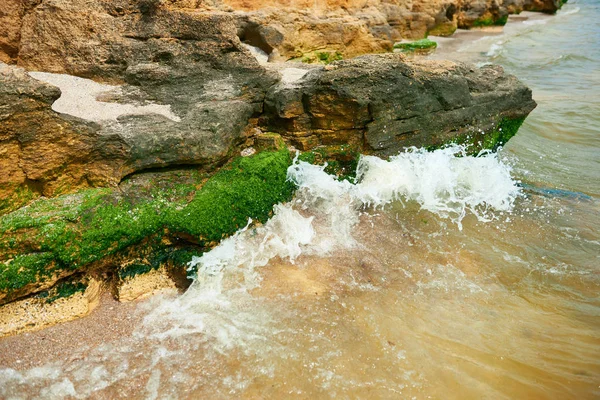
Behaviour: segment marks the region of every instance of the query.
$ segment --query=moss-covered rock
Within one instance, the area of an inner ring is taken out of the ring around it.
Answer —
[[[0,185],[0,192],[7,193],[6,197],[0,199],[0,215],[13,211],[27,204],[39,196],[39,192],[34,191],[28,185],[11,185],[14,187],[9,187],[9,185]]]
[[[503,117],[524,118],[535,106],[530,90],[498,66],[489,65],[479,68],[466,64],[432,60],[408,60],[402,53],[366,56],[336,62],[328,67],[315,69],[291,86],[282,83],[273,87],[267,94],[263,116],[258,120],[261,130],[279,133],[287,143],[307,152],[320,146],[349,144],[359,149],[361,153],[388,157],[413,146],[423,147],[440,145],[481,130],[490,131]]]
[[[394,44],[394,49],[397,49],[403,52],[411,52],[426,53],[432,51],[437,47],[437,43],[427,38],[411,42],[401,42]]]
[[[457,26],[456,22],[452,21],[448,21],[448,22],[436,25],[436,26],[430,29],[427,33],[427,35],[437,36],[448,37],[455,33],[456,29],[457,31]]]
[[[549,14],[553,14],[557,12],[563,5],[567,3],[567,0],[525,0],[523,4],[523,9],[526,11],[541,12]]]
[[[302,153],[299,157],[300,160],[313,164],[320,165],[327,165],[324,171],[329,174],[337,176],[340,180],[344,179],[352,181],[354,180],[358,163],[360,156],[360,152],[358,148],[348,145],[331,145],[329,146],[321,146],[309,151]]]
[[[478,27],[499,26],[503,26],[507,23],[508,19],[508,15],[500,16],[502,17],[495,18],[489,15],[475,20],[472,24],[473,27]]]
[[[287,169],[291,162],[289,151],[285,149],[275,152],[263,152],[250,157],[236,159],[209,178],[199,173],[190,183],[167,186],[159,182],[148,187],[135,186],[124,192],[113,189],[91,189],[77,194],[50,199],[39,199],[28,207],[0,217],[0,304],[20,296],[46,289],[65,276],[102,266],[113,257],[113,265],[119,265],[116,259],[132,259],[142,253],[148,254],[189,244],[199,249],[209,248],[248,223],[248,218],[265,223],[270,215],[273,205],[290,199],[294,189],[293,184],[286,180]]]
[[[512,118],[504,117],[493,128],[487,131],[473,131],[463,135],[441,143],[427,147],[428,150],[432,151],[436,149],[443,148],[453,144],[458,144],[464,146],[465,150],[468,155],[476,155],[482,151],[486,150],[491,151],[495,151],[502,146],[517,133],[524,121],[525,117]]]
[[[339,51],[335,50],[318,50],[303,54],[302,56],[293,60],[294,61],[300,61],[304,63],[315,64],[322,64],[326,65],[331,63],[335,61],[342,60],[344,56]]]
[[[67,298],[72,296],[77,293],[84,293],[88,285],[87,284],[87,279],[78,278],[76,279],[71,279],[63,281],[59,283],[49,290],[41,292],[36,296],[39,298],[43,298],[48,303],[52,303],[59,299],[63,298]]]

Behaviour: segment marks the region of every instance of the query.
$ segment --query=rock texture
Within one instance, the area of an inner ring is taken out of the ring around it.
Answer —
[[[3,0],[0,6],[0,25],[2,28],[0,31],[0,62],[14,62],[18,56],[22,22],[23,17],[36,7],[43,0]]]
[[[91,185],[103,186],[112,183],[118,183],[114,169],[119,169],[119,165],[114,163],[115,157],[123,159],[126,151],[123,143],[117,138],[98,134],[99,126],[64,115],[60,115],[52,111],[50,106],[60,95],[61,90],[33,79],[22,69],[0,64],[0,164],[0,211],[10,210],[39,195],[51,196]]]
[[[0,102],[3,106],[0,110],[0,152],[3,156],[0,162],[0,212],[10,211],[41,195],[50,196],[72,192],[85,187],[114,186],[131,173],[149,168],[193,164],[213,168],[229,159],[235,147],[245,142],[247,126],[251,117],[262,109],[262,99],[243,98],[241,84],[229,77],[222,80],[189,83],[190,93],[183,96],[186,79],[167,87],[165,81],[151,89],[166,102],[172,101],[173,107],[182,117],[177,122],[158,114],[140,115],[126,115],[115,121],[92,122],[52,111],[51,104],[62,94],[57,88],[33,79],[22,69],[0,64]],[[118,101],[141,102],[153,95],[138,87],[125,86],[125,92],[130,89],[133,93],[120,93]],[[269,75],[265,74],[263,81],[269,81]]]
[[[91,280],[84,291],[75,293],[72,296],[54,299],[51,301],[45,298],[30,298],[21,300],[5,305],[0,308],[0,337],[6,336],[14,334],[39,330],[60,323],[83,317],[90,313],[96,308],[99,303],[102,289],[100,281]]]
[[[439,146],[450,141],[485,141],[503,119],[518,120],[528,115],[535,107],[531,91],[514,77],[505,74],[500,66],[475,67],[446,61],[408,61],[398,54],[365,56],[339,62],[310,72],[293,86],[280,84],[271,88],[265,102],[265,114],[261,121],[265,130],[276,131],[299,148],[307,150],[319,145],[352,143],[363,152],[390,156],[408,146]]]
[[[23,70],[1,65],[0,104],[7,104],[1,111],[0,149],[3,174],[0,178],[0,211],[14,209],[40,194],[48,196],[73,191],[82,187],[115,185],[128,174],[149,168],[188,164],[214,166],[227,161],[237,145],[245,143],[247,122],[262,111],[263,96],[269,86],[276,81],[277,74],[265,71],[237,39],[235,20],[224,13],[184,12],[162,8],[148,9],[144,4],[153,2],[119,1],[91,2],[84,0],[45,0],[23,18],[18,57],[19,64],[28,69],[71,74],[112,82],[128,82],[121,93],[104,95],[104,101],[141,104],[149,103],[168,104],[178,118],[177,122],[160,115],[124,116],[115,122],[92,123],[53,112],[49,107],[60,95],[60,91],[30,78]]]
[[[187,55],[197,62],[210,62],[213,54],[229,55],[215,59],[215,63],[237,65],[239,61],[234,37],[261,48],[277,60],[297,58],[315,51],[338,51],[346,58],[368,53],[391,51],[393,43],[402,39],[420,39],[428,34],[445,36],[452,34],[456,29],[490,25],[504,25],[508,14],[526,11],[556,12],[565,0],[294,0],[104,0],[95,2],[84,0],[4,0],[0,12],[0,61],[16,62],[25,67],[92,77],[119,78],[130,65],[149,60],[166,62],[174,55]],[[215,45],[205,48],[192,45],[199,33]],[[60,57],[68,52],[69,58]]]
[[[175,120],[156,114],[122,116],[115,120],[92,122],[51,111],[51,103],[61,95],[58,89],[34,80],[20,68],[0,65],[0,99],[6,104],[0,117],[0,150],[3,154],[0,199],[3,211],[9,211],[40,195],[51,196],[87,187],[115,186],[127,175],[151,168],[185,165],[198,165],[210,169],[226,161],[244,146],[252,143],[257,132],[278,132],[285,141],[303,150],[308,150],[320,145],[351,144],[360,152],[389,155],[409,146],[434,146],[471,137],[471,143],[487,139],[504,119],[523,119],[535,106],[530,91],[515,78],[505,74],[500,67],[479,68],[450,62],[408,60],[398,54],[366,56],[313,69],[296,81],[275,81],[276,72],[267,72],[259,67],[236,78],[231,75],[212,80],[188,74],[175,79],[168,75],[150,85],[143,81],[133,81],[140,86],[124,85],[120,91],[103,94],[105,100],[122,102],[155,99],[170,105],[179,118]],[[241,86],[244,77],[256,86],[250,89]]]
[[[168,265],[170,270],[179,269],[185,278],[185,264],[192,258],[190,254],[199,254],[246,225],[249,219],[263,223],[269,218],[273,205],[290,200],[294,187],[287,179],[286,173],[293,157],[286,148],[275,152],[264,151],[249,157],[237,159],[211,176],[198,170],[150,172],[132,177],[114,189],[92,189],[52,199],[40,199],[29,206],[0,217],[0,305],[35,293],[44,292],[62,282],[63,289],[59,294],[72,293],[81,287],[82,274],[108,281],[116,279],[124,283],[136,275],[156,270]]]
[[[555,13],[562,5],[564,0],[353,0],[321,0],[315,1],[261,0],[257,1],[237,0],[222,0],[222,3],[212,2],[213,8],[233,10],[239,22],[239,35],[242,40],[260,48],[271,55],[271,59],[286,60],[302,57],[315,51],[338,51],[346,58],[368,53],[385,52],[391,50],[394,43],[402,39],[419,39],[431,35],[449,36],[458,28],[466,29],[491,25],[504,25],[509,14],[525,10]]]

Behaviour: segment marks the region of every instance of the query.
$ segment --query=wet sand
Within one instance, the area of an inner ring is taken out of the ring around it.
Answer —
[[[0,368],[27,369],[41,366],[50,362],[69,360],[74,356],[82,358],[86,356],[82,349],[92,349],[105,343],[116,342],[123,337],[130,336],[135,328],[140,322],[142,315],[136,312],[137,302],[121,303],[116,300],[106,291],[100,299],[100,304],[89,316],[76,320],[56,325],[39,331],[11,336],[0,339]]]

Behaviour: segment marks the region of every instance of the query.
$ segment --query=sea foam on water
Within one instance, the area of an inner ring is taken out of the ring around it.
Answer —
[[[252,226],[251,223],[210,251],[192,259],[189,265],[197,270],[197,276],[191,287],[182,295],[176,298],[155,297],[143,306],[147,313],[142,324],[136,330],[130,343],[156,343],[150,354],[136,353],[136,347],[110,350],[110,359],[116,364],[100,374],[85,373],[85,381],[76,380],[76,376],[53,365],[54,374],[43,372],[44,378],[34,380],[47,386],[42,394],[51,397],[86,397],[97,389],[131,377],[151,373],[146,389],[149,398],[155,397],[164,381],[154,372],[158,363],[183,362],[188,366],[195,363],[210,366],[215,360],[232,352],[254,360],[263,367],[263,376],[273,376],[274,361],[284,356],[299,359],[305,356],[281,345],[274,339],[278,332],[291,332],[281,322],[279,313],[251,291],[262,282],[258,269],[277,257],[293,262],[303,255],[325,256],[337,250],[360,248],[361,244],[353,235],[362,213],[374,208],[381,208],[395,201],[416,202],[423,209],[456,222],[459,228],[463,217],[470,211],[482,220],[493,210],[509,211],[520,190],[510,176],[510,169],[493,154],[483,154],[479,157],[465,156],[459,146],[430,152],[415,148],[386,160],[371,156],[362,156],[358,166],[356,184],[325,173],[325,166],[312,165],[296,159],[288,171],[288,176],[298,187],[295,198],[290,203],[275,205],[273,217],[263,225]],[[0,371],[0,381],[10,390],[32,385],[34,381],[11,369]],[[225,386],[245,387],[252,380],[249,375],[237,379],[228,376],[222,381]],[[95,366],[82,361],[69,366],[70,370],[90,369]],[[167,352],[158,343],[179,343],[180,348]],[[188,359],[187,354],[197,348],[202,348],[201,359]],[[128,370],[128,362],[135,352],[137,359],[135,370]],[[106,350],[98,349],[98,354],[105,354]],[[120,372],[123,364],[127,375]]]
[[[250,229],[250,224],[211,251],[192,259],[189,268],[196,268],[205,289],[210,287],[219,292],[221,287],[220,277],[224,271],[244,268],[245,286],[257,284],[254,268],[266,265],[271,258],[278,257],[293,261],[302,254],[324,256],[336,249],[350,248],[358,245],[352,235],[353,228],[358,223],[361,212],[368,208],[380,208],[396,201],[415,201],[423,209],[453,221],[462,230],[461,220],[470,212],[483,222],[493,218],[494,211],[506,212],[511,210],[520,189],[510,175],[510,167],[504,163],[493,153],[483,153],[476,157],[465,155],[462,146],[453,146],[431,152],[414,148],[385,160],[374,156],[362,156],[357,167],[356,184],[325,173],[325,166],[314,165],[295,159],[293,164],[288,170],[288,178],[296,184],[298,188],[295,199],[291,203],[275,205],[274,216],[264,225]]]

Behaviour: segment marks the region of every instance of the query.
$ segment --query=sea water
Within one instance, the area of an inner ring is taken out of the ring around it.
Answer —
[[[111,338],[92,348],[82,343],[78,354],[41,360],[35,368],[19,368],[16,362],[0,370],[0,398],[238,398],[515,399],[591,399],[600,397],[600,162],[600,4],[591,0],[571,0],[556,16],[522,15],[512,19],[503,34],[488,35],[454,44],[452,53],[437,55],[482,63],[493,62],[504,66],[531,87],[538,105],[516,136],[499,153],[468,157],[457,147],[430,152],[415,148],[384,161],[373,156],[360,159],[357,182],[338,181],[319,167],[296,161],[287,174],[300,187],[293,202],[276,206],[273,218],[263,225],[249,225],[211,251],[189,260],[199,275],[187,292],[178,297],[156,297],[138,305],[139,322],[132,334]],[[52,328],[44,332],[52,339]]]

